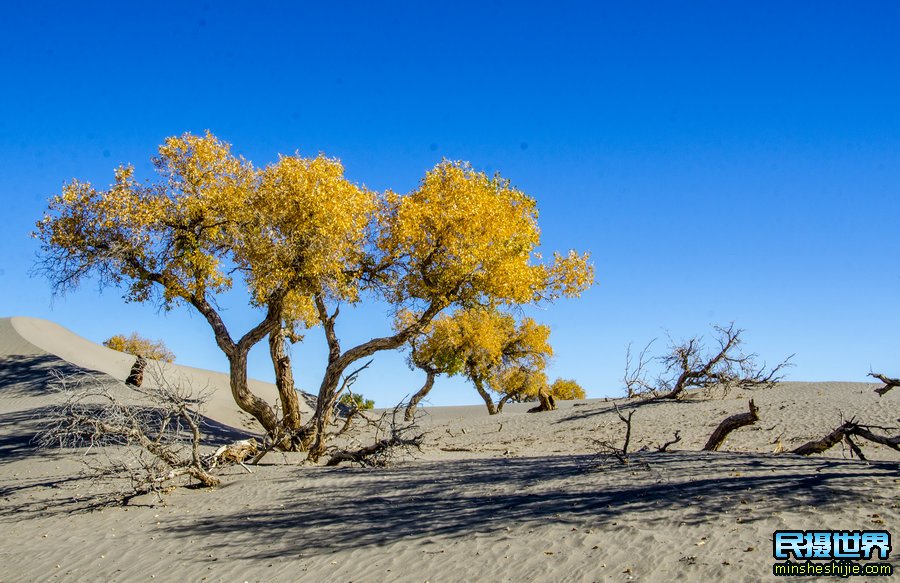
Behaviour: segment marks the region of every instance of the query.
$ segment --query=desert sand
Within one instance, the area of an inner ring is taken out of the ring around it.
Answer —
[[[711,399],[695,394],[682,401],[642,404],[620,398],[562,402],[558,411],[527,415],[530,404],[508,404],[502,415],[489,416],[483,406],[423,408],[420,424],[427,434],[423,451],[388,468],[303,466],[301,454],[270,454],[249,473],[238,465],[224,469],[219,489],[176,489],[163,498],[141,497],[128,506],[90,510],[88,502],[96,484],[78,478],[83,454],[77,450],[39,450],[30,440],[41,427],[42,410],[53,405],[52,371],[70,374],[88,370],[123,381],[134,359],[90,342],[48,321],[7,317],[0,326],[0,581],[431,581],[758,581],[772,578],[772,532],[779,529],[886,529],[896,536],[900,507],[900,453],[861,441],[868,463],[854,459],[839,446],[812,458],[777,452],[821,437],[851,416],[869,424],[896,427],[900,422],[900,389],[878,397],[875,384],[784,382],[766,390],[736,391]],[[239,438],[253,427],[232,402],[225,375],[177,366],[178,374],[215,391],[205,411],[217,440]],[[711,431],[724,417],[745,411],[751,397],[760,408],[760,422],[733,432],[718,453],[700,452]],[[635,410],[630,463],[599,455],[601,441],[621,443],[624,428],[614,409]],[[254,390],[274,402],[274,386],[253,382]],[[682,440],[663,453],[655,450],[680,430]]]

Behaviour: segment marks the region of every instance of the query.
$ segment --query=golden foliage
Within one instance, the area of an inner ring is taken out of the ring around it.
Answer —
[[[58,288],[73,286],[92,267],[100,273],[102,283],[130,283],[129,300],[147,301],[154,283],[161,284],[163,305],[228,290],[234,284],[229,274],[234,271],[243,274],[254,305],[263,305],[276,296],[287,303],[288,319],[310,323],[315,315],[308,294],[319,291],[354,300],[358,292],[344,274],[358,261],[369,218],[375,207],[375,195],[344,180],[342,164],[321,155],[310,159],[297,156],[281,157],[278,162],[261,170],[231,153],[230,146],[208,133],[201,137],[188,134],[166,139],[154,161],[161,180],[149,185],[136,183],[131,166],[117,169],[114,184],[105,192],[77,180],[65,185],[62,194],[52,198],[48,211],[37,224],[37,234],[56,274],[50,274]]]
[[[134,332],[128,336],[120,335],[115,335],[104,341],[103,345],[111,349],[133,355],[156,360],[163,362],[170,363],[175,362],[175,355],[170,351],[162,340],[151,340],[141,336],[138,333]]]
[[[483,382],[496,393],[527,396],[536,395],[538,386],[546,386],[547,382],[543,370],[552,354],[552,348],[549,343],[549,327],[526,317],[518,324],[513,316],[496,310],[473,308],[442,316],[432,322],[423,335],[412,340],[411,363],[419,367],[450,375],[463,374],[474,382]]]
[[[383,224],[377,243],[378,251],[392,263],[401,264],[403,269],[395,271],[390,297],[393,302],[400,303],[413,299],[459,304],[465,306],[495,302],[513,304],[578,295],[593,282],[593,269],[586,255],[571,253],[565,257],[557,256],[551,265],[532,264],[539,241],[536,202],[498,175],[492,178],[474,170],[467,163],[444,161],[427,173],[417,189],[405,196],[387,192],[382,210]]]
[[[583,388],[575,380],[558,378],[549,386],[549,393],[558,400],[576,400],[586,398],[586,394]]]

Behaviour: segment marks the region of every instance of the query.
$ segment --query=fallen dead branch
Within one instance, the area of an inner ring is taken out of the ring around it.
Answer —
[[[411,453],[413,449],[420,451],[425,436],[425,432],[420,432],[415,417],[409,422],[398,419],[403,408],[402,403],[395,406],[391,413],[385,412],[377,421],[367,420],[375,429],[375,442],[355,449],[342,449],[334,451],[325,465],[334,466],[344,462],[349,462],[370,467],[384,467],[390,465],[400,453]]]
[[[835,429],[820,439],[811,441],[791,451],[791,453],[807,456],[824,452],[843,441],[848,445],[853,453],[861,460],[867,460],[853,438],[857,437],[900,451],[900,435],[891,437],[877,434],[872,432],[873,426],[862,425],[852,419],[843,423]]]
[[[717,451],[724,442],[730,433],[742,427],[754,424],[759,420],[759,410],[752,399],[749,402],[749,412],[730,416],[722,421],[713,432],[703,448],[703,451]]]
[[[894,388],[900,386],[900,379],[891,378],[879,373],[870,372],[868,376],[875,378],[884,383],[884,386],[874,390],[881,397]]]

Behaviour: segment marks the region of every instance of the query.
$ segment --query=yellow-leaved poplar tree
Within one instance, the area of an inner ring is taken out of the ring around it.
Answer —
[[[132,332],[129,336],[121,335],[114,335],[101,343],[110,349],[167,363],[171,363],[175,361],[175,355],[168,348],[162,340],[151,340],[140,335],[136,332]]]
[[[571,379],[558,378],[548,387],[549,393],[557,400],[576,400],[586,398],[586,394],[583,388],[576,381]]]
[[[411,340],[410,364],[425,371],[427,375],[426,384],[411,398],[407,408],[406,418],[411,418],[416,406],[430,392],[437,374],[463,375],[471,382],[484,401],[490,415],[501,413],[504,405],[509,400],[526,400],[537,396],[538,388],[547,386],[546,376],[543,371],[552,354],[552,348],[549,343],[550,328],[527,317],[517,324],[513,316],[495,309],[475,307],[458,311],[434,320],[421,336]],[[495,405],[491,391],[499,395],[499,400]]]
[[[427,173],[417,188],[406,194],[374,192],[346,181],[340,161],[325,157],[284,156],[262,169],[233,154],[229,145],[208,133],[203,136],[188,134],[166,139],[154,161],[159,180],[139,184],[131,167],[120,167],[110,188],[100,190],[85,182],[71,181],[52,200],[35,233],[42,243],[41,267],[58,293],[76,286],[85,275],[96,275],[101,285],[124,286],[126,300],[159,302],[167,309],[183,303],[198,311],[210,325],[217,344],[229,360],[231,389],[237,405],[257,418],[268,434],[284,447],[307,448],[312,461],[322,456],[342,377],[350,365],[379,351],[396,349],[415,337],[444,310],[482,305],[508,305],[578,296],[594,280],[588,254],[556,255],[551,263],[542,263],[535,250],[539,242],[535,201],[502,179],[474,171],[468,164],[444,161]],[[296,340],[298,328],[321,326],[329,348],[314,416],[302,425],[284,340]],[[392,312],[402,310],[410,316],[391,332],[344,350],[335,330],[340,305],[365,301],[385,301]],[[268,335],[284,415],[279,419],[272,405],[248,391],[246,357],[251,347]],[[235,273],[247,291],[248,302],[260,312],[260,321],[238,338],[231,335],[216,307],[216,296],[234,287]]]

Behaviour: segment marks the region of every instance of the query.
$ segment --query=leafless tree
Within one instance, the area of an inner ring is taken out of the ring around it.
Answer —
[[[628,457],[632,431],[632,418],[635,412],[634,408],[630,411],[627,416],[622,413],[617,404],[614,403],[615,410],[619,418],[625,425],[625,432],[623,445],[620,447],[609,441],[598,441],[596,442],[600,449],[598,456],[604,460],[613,457],[623,464],[629,463]]]
[[[758,364],[756,354],[746,354],[741,350],[743,330],[735,328],[733,322],[726,327],[714,326],[716,348],[708,351],[702,337],[694,337],[680,343],[671,342],[668,354],[652,358],[648,354],[652,342],[642,350],[635,365],[632,361],[630,347],[627,354],[624,381],[628,396],[642,396],[651,400],[682,399],[690,389],[700,389],[711,391],[717,388],[726,393],[732,388],[760,388],[772,386],[783,378],[783,370],[789,366],[793,354],[769,370],[764,363]],[[646,369],[651,361],[658,362],[662,371],[657,378],[651,380]]]
[[[219,479],[210,473],[210,463],[201,453],[201,408],[209,396],[202,391],[195,393],[190,386],[170,381],[160,366],[150,366],[148,370],[153,380],[150,386],[137,387],[94,375],[60,376],[52,385],[61,396],[61,402],[43,421],[46,427],[36,438],[43,447],[84,448],[101,453],[100,457],[95,456],[85,457],[96,479],[112,482],[125,477],[125,484],[115,497],[122,504],[137,496],[148,493],[161,493],[187,476],[208,487],[219,485]]]

